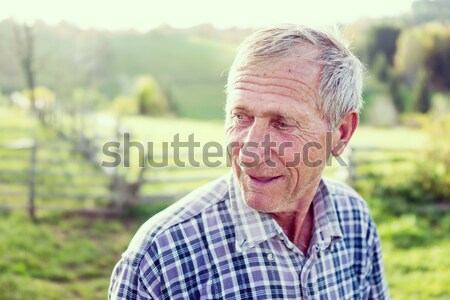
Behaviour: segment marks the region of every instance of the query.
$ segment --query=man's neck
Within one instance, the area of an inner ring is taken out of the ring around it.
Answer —
[[[308,250],[310,242],[311,242],[314,219],[313,207],[311,203],[309,203],[308,207],[291,212],[272,213],[270,214],[283,230],[291,242],[295,244],[305,255]]]

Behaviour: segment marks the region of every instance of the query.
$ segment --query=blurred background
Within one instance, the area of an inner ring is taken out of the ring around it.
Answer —
[[[325,175],[348,182],[367,199],[382,238],[386,271],[393,299],[450,299],[450,293],[450,78],[450,0],[386,1],[282,1],[264,4],[254,1],[239,2],[168,1],[164,3],[134,0],[113,4],[102,1],[42,1],[18,1],[2,5],[0,13],[0,300],[29,299],[105,299],[112,269],[137,229],[145,220],[193,189],[229,171],[226,166],[223,124],[224,88],[228,70],[238,45],[245,37],[262,26],[286,22],[320,26],[339,24],[367,69],[361,125],[342,161],[331,161]],[[187,142],[191,134],[199,145],[190,157],[188,148],[180,149],[179,158],[186,166],[178,167],[171,147],[166,152],[164,143],[171,143],[177,135],[180,141]],[[212,143],[216,146],[208,151],[216,153],[217,167],[208,166],[203,149]],[[149,160],[167,164],[163,168],[148,164]],[[121,162],[115,167],[108,166],[118,158]]]

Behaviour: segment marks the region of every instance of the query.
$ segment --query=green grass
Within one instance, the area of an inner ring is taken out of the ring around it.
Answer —
[[[450,295],[450,254],[450,242],[449,238],[450,226],[450,219],[448,212],[420,213],[414,213],[414,207],[410,207],[411,213],[396,217],[383,215],[378,217],[378,228],[382,239],[385,267],[392,299],[405,300],[418,299],[448,299]]]
[[[128,212],[136,216],[135,221],[115,219],[71,217],[57,215],[46,215],[41,217],[38,224],[32,223],[29,218],[19,213],[9,214],[3,213],[0,219],[0,230],[2,234],[0,245],[0,300],[23,299],[105,299],[112,269],[134,234],[138,226],[146,219],[167,205],[164,204],[136,207]],[[450,229],[450,218],[443,214],[433,218],[429,215],[411,213],[398,218],[378,214],[374,212],[382,239],[386,271],[392,298],[400,300],[421,299],[446,299],[450,294],[450,258],[448,254],[450,250],[450,243],[447,234]]]
[[[203,120],[214,119],[218,120],[222,119],[224,114],[223,110],[225,103],[225,94],[224,92],[225,80],[208,83],[193,84],[179,85],[173,89],[173,95],[176,101],[177,113],[180,116],[189,116],[187,117]]]
[[[442,241],[436,245],[430,246],[425,245],[409,249],[402,249],[392,248],[389,243],[385,243],[383,253],[385,260],[386,271],[392,299],[401,300],[411,300],[415,299],[420,300],[425,299],[429,300],[436,299],[448,299],[450,295],[450,260],[448,256],[450,249],[450,241]]]
[[[351,141],[351,146],[362,147],[360,146],[367,147],[394,148],[403,149],[420,149],[424,147],[428,141],[427,134],[421,130],[401,127],[387,128],[377,128],[364,126],[360,126],[356,131]]]
[[[170,94],[179,116],[183,117],[205,119],[221,119],[222,109],[225,98],[224,89],[226,77],[221,75],[230,66],[233,59],[235,46],[206,38],[189,36],[184,34],[168,34],[150,33],[144,36],[118,36],[110,38],[111,51],[115,54],[109,67],[111,74],[121,73],[127,80],[132,81],[135,77],[145,74],[153,75],[160,84],[164,92]],[[111,84],[111,90],[116,91],[119,86],[116,78],[109,78],[108,84]]]
[[[0,300],[25,299],[105,299],[112,269],[129,242],[130,238],[136,229],[137,223],[126,224],[117,219],[85,218],[79,216],[67,217],[60,215],[53,215],[41,216],[38,224],[34,224],[28,217],[19,213],[7,214],[3,213],[0,219],[0,230],[2,234],[0,242]]]

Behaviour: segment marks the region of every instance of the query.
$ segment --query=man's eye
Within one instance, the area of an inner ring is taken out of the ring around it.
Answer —
[[[286,129],[291,127],[291,123],[290,125],[289,123],[284,121],[279,120],[274,122],[274,126],[281,129]]]
[[[244,122],[249,118],[246,115],[238,113],[234,113],[233,115],[232,113],[232,119],[236,122],[240,122],[240,123]]]

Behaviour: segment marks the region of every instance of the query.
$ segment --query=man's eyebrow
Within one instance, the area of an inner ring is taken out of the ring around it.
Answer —
[[[278,118],[284,118],[291,121],[298,123],[298,120],[297,120],[299,116],[303,116],[303,112],[297,112],[297,110],[296,109],[296,114],[289,110],[285,110],[281,111],[276,109],[269,109],[271,110],[264,111],[264,115],[273,117]],[[240,110],[246,112],[250,112],[253,110],[244,102],[246,101],[237,101],[234,103],[230,103],[228,107],[230,113],[236,110]]]
[[[232,107],[233,109],[248,110],[248,108],[244,105],[237,105]]]
[[[247,106],[244,104],[239,104],[237,105],[230,105],[230,111],[235,110],[240,110],[247,111],[249,110]]]
[[[266,114],[264,115],[270,116],[276,119],[284,118],[285,119],[291,121],[296,122],[296,118],[289,112],[281,112],[273,110],[269,110],[263,113]],[[244,105],[239,104],[230,108],[230,112],[235,111],[233,110],[249,111],[248,107]]]
[[[268,111],[268,114],[270,114],[276,117],[277,118],[283,118],[289,120],[296,121],[296,118],[294,114],[289,110],[285,110],[287,111]]]
[[[274,114],[278,117],[281,118],[290,119],[294,120],[295,118],[288,112],[283,112],[285,113],[280,113]]]

